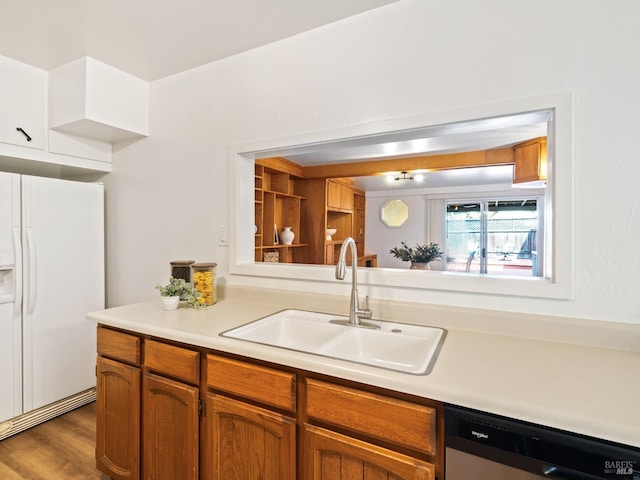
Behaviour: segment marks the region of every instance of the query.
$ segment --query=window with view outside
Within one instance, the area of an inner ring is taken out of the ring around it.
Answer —
[[[447,201],[446,226],[446,270],[496,275],[541,276],[542,273],[538,267],[538,259],[542,257],[542,242],[538,242],[540,227],[542,200],[537,198],[484,199],[469,201]]]

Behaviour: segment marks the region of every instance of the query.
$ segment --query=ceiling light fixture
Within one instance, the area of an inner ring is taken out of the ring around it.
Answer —
[[[396,181],[405,180],[414,180],[414,177],[412,176],[407,176],[408,172],[406,171],[402,171],[401,174],[401,176],[397,176],[393,179]]]

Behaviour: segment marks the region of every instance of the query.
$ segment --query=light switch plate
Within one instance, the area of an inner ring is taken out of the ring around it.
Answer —
[[[219,225],[218,227],[217,234],[218,246],[228,246],[229,242],[228,233],[228,226],[226,225]]]

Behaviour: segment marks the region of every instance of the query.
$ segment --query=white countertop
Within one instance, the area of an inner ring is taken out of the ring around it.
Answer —
[[[640,329],[635,326],[610,325],[584,323],[589,333],[580,332],[574,336],[583,344],[564,341],[562,332],[577,322],[572,319],[564,326],[562,320],[519,316],[501,329],[500,317],[510,316],[499,312],[477,311],[477,318],[498,318],[491,326],[493,333],[461,319],[470,315],[453,309],[431,308],[414,304],[393,305],[389,302],[372,303],[375,318],[389,320],[388,311],[397,312],[408,323],[421,323],[446,328],[447,335],[432,372],[428,375],[416,376],[319,356],[218,336],[222,332],[286,308],[296,308],[342,314],[347,312],[348,299],[283,291],[257,292],[247,289],[239,289],[216,304],[203,310],[182,307],[174,311],[163,311],[160,299],[89,313],[87,319],[106,325],[351,380],[609,440],[640,448],[640,351],[626,347],[640,344]],[[556,330],[546,334],[516,335],[513,325],[545,326],[551,319]],[[606,346],[594,346],[603,331],[621,339],[604,342]],[[434,311],[438,312],[438,323],[423,320],[434,317]],[[607,343],[621,344],[616,349]]]

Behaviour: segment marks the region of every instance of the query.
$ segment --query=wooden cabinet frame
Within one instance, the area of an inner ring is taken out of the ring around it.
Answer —
[[[320,479],[353,480],[365,472],[375,478],[429,480],[444,478],[444,406],[439,402],[253,359],[99,326],[97,447],[96,466],[115,479],[164,478],[251,480],[255,477],[270,480]],[[172,445],[167,439],[175,439],[177,450],[159,456],[154,441]],[[106,422],[110,405],[120,406],[118,423]],[[250,449],[255,458],[245,458],[242,448]],[[392,416],[400,429],[390,428]],[[135,361],[133,365],[124,362],[124,358]]]

